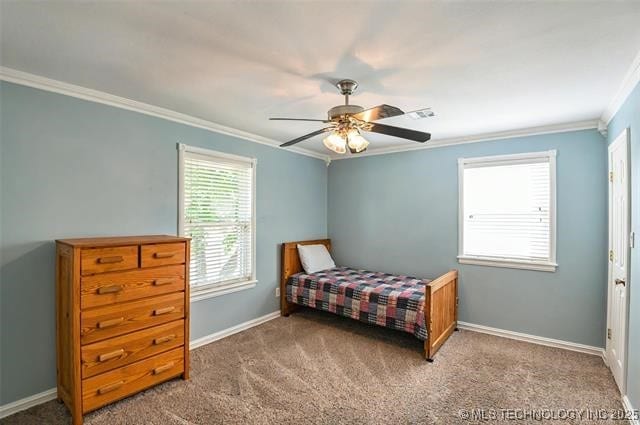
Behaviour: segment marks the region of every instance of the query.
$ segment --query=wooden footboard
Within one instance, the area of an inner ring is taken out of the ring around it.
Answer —
[[[433,356],[450,335],[457,329],[457,307],[458,303],[457,290],[457,284],[458,274],[457,270],[452,270],[432,281],[426,286],[424,311],[428,337],[424,344],[424,355],[428,361],[433,361]]]

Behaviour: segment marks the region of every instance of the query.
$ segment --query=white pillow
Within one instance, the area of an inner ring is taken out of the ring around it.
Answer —
[[[335,267],[335,264],[328,251],[325,245],[320,244],[314,245],[302,245],[298,244],[297,247],[302,266],[308,274],[324,270],[330,269]]]

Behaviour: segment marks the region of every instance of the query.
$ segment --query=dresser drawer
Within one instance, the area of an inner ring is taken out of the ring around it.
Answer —
[[[184,291],[161,296],[101,307],[81,312],[81,344],[85,344],[109,338],[126,333],[183,318],[185,306]]]
[[[141,267],[150,267],[173,264],[183,264],[185,261],[185,243],[172,243],[170,244],[161,244],[141,245]]]
[[[87,378],[138,361],[183,345],[185,327],[184,320],[176,321],[94,343],[82,347],[81,352],[82,377]]]
[[[84,309],[147,297],[165,294],[184,290],[185,265],[176,265],[149,269],[140,269],[122,272],[100,274],[83,277],[81,281],[81,308]]]
[[[150,386],[180,375],[184,370],[184,351],[181,347],[162,354],[86,379],[82,381],[82,409],[85,413],[98,408],[113,401],[124,398]]]
[[[134,269],[138,267],[138,246],[124,246],[120,247],[113,247],[85,249],[81,250],[81,275],[87,275],[121,270]]]

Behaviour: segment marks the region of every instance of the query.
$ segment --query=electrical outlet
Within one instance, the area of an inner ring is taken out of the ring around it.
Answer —
[[[275,295],[277,299],[278,298],[280,297],[280,289],[278,286],[275,291]]]

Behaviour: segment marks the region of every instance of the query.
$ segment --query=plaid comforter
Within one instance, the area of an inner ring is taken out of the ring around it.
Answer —
[[[424,316],[425,286],[430,281],[406,276],[396,276],[384,273],[353,269],[345,267],[339,267],[311,274],[299,273],[291,276],[286,286],[287,301],[355,319],[360,321],[410,333],[422,340],[426,340],[427,336]]]

